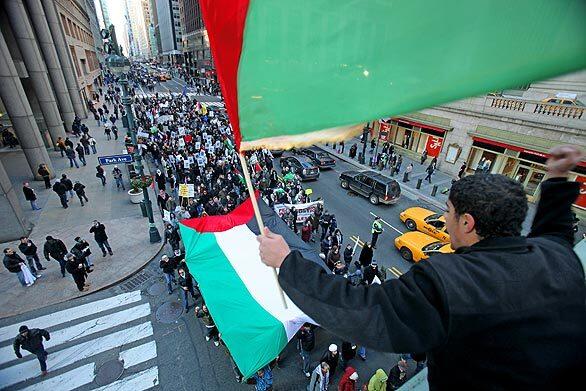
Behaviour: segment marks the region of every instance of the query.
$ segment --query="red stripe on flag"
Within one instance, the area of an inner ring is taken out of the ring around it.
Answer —
[[[207,216],[182,220],[181,219],[180,224],[193,229],[200,233],[209,232],[221,232],[226,231],[236,226],[246,224],[254,217],[254,210],[250,198],[247,198],[244,202],[237,207],[231,212],[226,215],[221,215]],[[257,200],[259,195],[259,191],[256,191]]]
[[[237,150],[240,150],[241,136],[239,122],[237,91],[237,81],[239,62],[242,48],[244,27],[249,4],[249,0],[200,0],[204,22],[209,38],[213,57],[233,132]]]

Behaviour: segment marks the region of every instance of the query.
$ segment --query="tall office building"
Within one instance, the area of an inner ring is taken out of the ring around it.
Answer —
[[[101,12],[98,18],[103,24],[103,27],[107,28],[112,24],[109,14],[109,10],[108,7],[107,0],[95,0],[98,1],[100,6],[99,8]],[[97,5],[95,9],[98,9]]]
[[[157,25],[156,27],[161,44],[161,49],[159,53],[159,57],[163,62],[172,63],[176,63],[181,62],[182,51],[181,49],[182,43],[181,20],[178,0],[156,0]]]

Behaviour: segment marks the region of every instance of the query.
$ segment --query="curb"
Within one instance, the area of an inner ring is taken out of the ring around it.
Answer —
[[[397,181],[400,185],[402,191],[409,193],[413,195],[419,200],[428,203],[441,210],[446,210],[446,206],[442,202],[427,195],[410,186],[403,183],[404,182]],[[372,170],[372,168],[366,165],[361,164],[347,156],[332,151],[328,149],[323,146],[314,144],[314,146],[324,151],[337,157],[338,158],[363,170]]]

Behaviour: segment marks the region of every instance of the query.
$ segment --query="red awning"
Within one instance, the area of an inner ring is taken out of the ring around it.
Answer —
[[[393,117],[392,120],[405,123],[422,128],[423,129],[428,129],[436,131],[442,133],[440,134],[445,134],[446,130],[442,128],[431,125],[426,124],[409,119],[406,119],[402,117]]]

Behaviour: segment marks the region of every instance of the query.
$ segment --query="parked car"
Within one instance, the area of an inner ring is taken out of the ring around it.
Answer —
[[[280,158],[280,164],[281,168],[288,166],[292,172],[296,174],[303,180],[307,180],[318,179],[320,174],[319,168],[312,160],[307,157],[303,156],[291,156]]]
[[[307,148],[295,149],[293,153],[306,156],[310,158],[315,164],[319,166],[320,169],[324,169],[331,168],[335,166],[335,160],[328,153]]]
[[[370,202],[374,205],[381,203],[386,204],[395,204],[400,199],[401,190],[398,182],[377,172],[370,170],[364,171],[346,171],[340,174],[340,183],[342,188],[351,190],[363,196],[368,198]]]
[[[427,259],[432,255],[438,253],[453,253],[454,251],[449,243],[439,241],[435,238],[420,232],[414,231],[416,232],[408,232],[401,235],[394,240],[395,246],[400,252],[403,258],[408,261],[418,262],[422,260]]]
[[[401,212],[399,216],[408,229],[412,231],[419,231],[438,239],[443,242],[449,242],[450,238],[449,234],[446,230],[446,222],[443,215],[421,207],[414,207],[404,210],[406,211]]]

